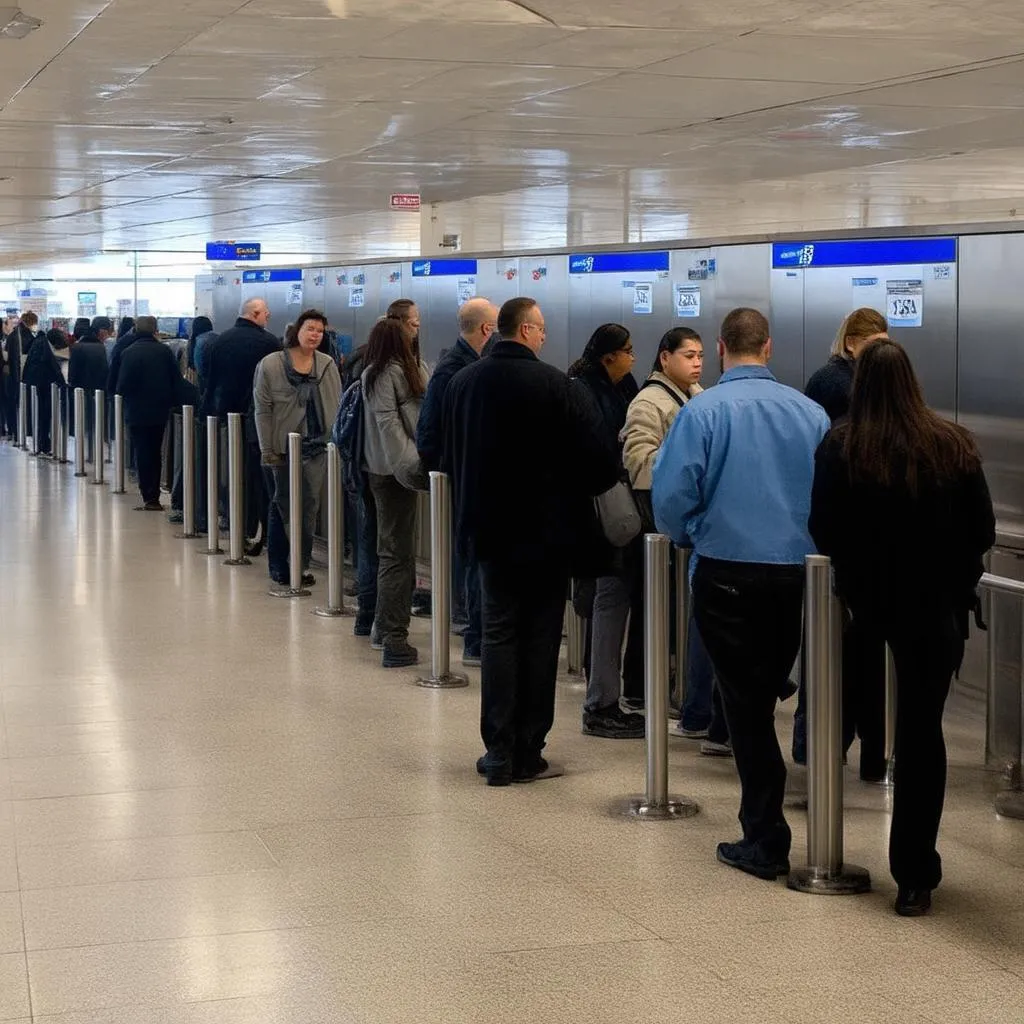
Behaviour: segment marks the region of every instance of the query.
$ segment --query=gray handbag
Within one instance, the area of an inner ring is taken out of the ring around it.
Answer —
[[[611,488],[594,499],[595,508],[604,536],[609,543],[618,548],[625,547],[642,532],[642,520],[631,489],[627,483],[620,481]]]

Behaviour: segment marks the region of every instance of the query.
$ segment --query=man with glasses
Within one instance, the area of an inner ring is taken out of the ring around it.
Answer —
[[[486,298],[476,297],[463,304],[458,311],[459,336],[454,346],[444,353],[430,378],[419,416],[417,432],[417,449],[427,471],[440,469],[442,453],[442,420],[444,397],[451,381],[459,371],[479,361],[484,348],[497,327],[498,308]],[[455,578],[465,611],[467,624],[463,639],[464,644],[463,665],[481,665],[481,623],[479,569],[475,561],[457,558]]]
[[[505,302],[496,319],[500,337],[486,357],[461,370],[449,383],[444,399],[441,466],[452,478],[457,544],[464,559],[479,563],[482,595],[481,733],[487,751],[476,767],[493,787],[560,775],[541,755],[554,717],[555,686],[567,588],[571,572],[589,552],[594,497],[614,485],[618,475],[616,461],[603,442],[596,410],[562,372],[538,359],[546,337],[542,311],[533,299],[522,297]]]

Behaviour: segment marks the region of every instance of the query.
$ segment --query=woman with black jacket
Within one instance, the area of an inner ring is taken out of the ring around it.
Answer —
[[[982,557],[995,541],[994,514],[978,450],[969,432],[929,411],[905,350],[889,340],[870,343],[858,357],[848,421],[833,429],[817,451],[809,527],[818,550],[833,559],[837,592],[854,618],[880,634],[893,653],[897,676],[894,798],[889,849],[890,868],[899,888],[895,909],[901,916],[918,916],[930,910],[931,892],[941,881],[941,860],[935,847],[945,792],[946,758],[941,719],[952,676],[961,664],[970,611],[978,605],[975,588],[983,570]]]
[[[623,666],[622,649],[631,607],[632,575],[641,569],[639,547],[635,544],[616,551],[607,544],[605,573],[597,579],[590,622],[591,648],[588,666],[587,694],[583,714],[583,734],[608,738],[638,738],[644,736],[644,722],[642,716],[622,712],[619,701],[623,688]],[[622,445],[619,436],[624,427],[629,404],[639,390],[631,371],[635,360],[630,334],[626,328],[617,324],[604,324],[597,329],[589,340],[581,358],[571,367],[568,375],[589,391],[600,413],[605,443],[620,465],[620,479],[628,479],[622,463]],[[626,675],[642,685],[642,631],[631,630],[626,656]],[[634,608],[633,621],[637,623],[637,613]]]
[[[37,389],[38,419],[39,436],[37,440],[40,453],[50,454],[52,446],[51,429],[52,404],[51,399],[51,384],[57,384],[61,388],[65,387],[64,376],[54,350],[54,342],[67,344],[60,330],[52,330],[36,339],[29,352],[22,374],[22,380],[30,389],[34,385]]]

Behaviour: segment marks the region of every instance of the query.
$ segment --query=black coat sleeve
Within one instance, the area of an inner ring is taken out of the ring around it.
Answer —
[[[441,468],[443,444],[443,422],[444,398],[453,374],[450,373],[447,366],[439,366],[429,380],[418,420],[416,443],[418,453],[427,471],[435,471]]]
[[[619,461],[604,439],[607,433],[603,416],[589,388],[580,381],[567,379],[565,401],[567,421],[565,458],[567,471],[575,477],[575,482],[583,494],[591,497],[599,495],[613,487],[619,479]]]
[[[828,436],[820,445],[815,455],[815,469],[812,488],[808,527],[812,538],[819,553],[834,558],[841,551],[844,539],[851,536],[849,519],[851,500],[849,476],[838,443]]]

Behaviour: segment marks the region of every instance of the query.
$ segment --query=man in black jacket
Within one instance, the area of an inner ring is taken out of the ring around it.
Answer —
[[[496,328],[498,311],[495,305],[485,298],[476,297],[463,304],[458,313],[460,335],[455,345],[444,353],[430,378],[419,416],[417,432],[417,449],[427,471],[440,469],[443,446],[443,403],[450,382],[459,371],[477,362]],[[464,635],[463,664],[478,666],[481,662],[481,620],[479,567],[475,561],[465,561],[457,555],[455,577],[468,622]]]
[[[246,535],[254,538],[261,523],[265,539],[268,499],[260,464],[260,456],[253,415],[253,384],[256,367],[265,356],[281,349],[281,341],[266,329],[271,313],[264,299],[250,299],[244,303],[234,326],[206,343],[202,359],[206,377],[202,416],[215,415],[224,423],[229,413],[239,413],[246,417],[245,491],[246,495]],[[226,494],[221,495],[226,507]]]
[[[139,486],[146,511],[161,511],[160,490],[163,439],[171,411],[174,407],[196,399],[195,389],[183,379],[176,358],[168,346],[156,338],[157,322],[154,317],[141,316],[136,321],[134,342],[122,355],[116,389],[126,403],[125,417],[134,438]]]
[[[562,372],[537,359],[545,338],[544,318],[535,300],[520,297],[505,303],[496,321],[502,340],[494,344],[488,357],[460,371],[448,386],[444,404],[442,468],[452,476],[457,542],[464,558],[480,562],[483,616],[481,734],[488,752],[476,764],[492,786],[556,775],[541,755],[554,715],[555,686],[568,581],[572,572],[585,572],[595,527],[592,498],[612,487],[618,479],[617,462],[602,440],[596,409]]]
[[[94,448],[93,434],[95,411],[94,394],[96,390],[106,391],[109,367],[105,341],[114,334],[112,321],[107,316],[97,316],[92,321],[87,331],[71,349],[68,370],[68,385],[71,390],[81,387],[85,392],[86,422],[85,426],[88,436],[90,451]]]

